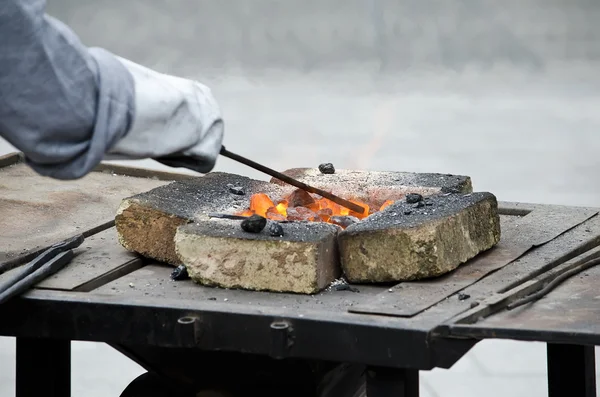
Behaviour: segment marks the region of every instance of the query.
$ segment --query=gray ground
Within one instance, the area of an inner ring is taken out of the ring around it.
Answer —
[[[293,2],[230,0],[160,0],[132,1],[49,0],[50,12],[76,29],[86,44],[103,46],[133,60],[165,72],[201,80],[212,87],[225,111],[227,148],[278,169],[332,162],[339,168],[442,172],[471,175],[476,189],[492,191],[502,200],[599,206],[600,186],[597,182],[600,112],[600,78],[597,71],[600,64],[600,3],[589,0],[452,0],[444,2],[404,0],[308,0]],[[546,396],[543,345],[508,342],[483,342],[449,371],[439,370],[423,373],[423,396]],[[102,345],[74,343],[74,396],[103,397],[115,396],[141,369]],[[0,339],[0,396],[13,396],[14,341]],[[265,177],[223,158],[216,168],[261,178]],[[9,146],[0,142],[0,154],[10,150]],[[150,160],[139,164],[160,168]]]

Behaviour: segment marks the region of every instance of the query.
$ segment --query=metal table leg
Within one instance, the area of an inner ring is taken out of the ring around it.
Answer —
[[[70,397],[71,381],[71,342],[67,340],[17,338],[16,345],[16,397]]]
[[[548,397],[596,397],[595,369],[595,352],[593,346],[568,345],[560,344],[553,344],[547,343]]]
[[[368,367],[366,379],[366,397],[419,397],[419,370],[399,369],[372,367]]]

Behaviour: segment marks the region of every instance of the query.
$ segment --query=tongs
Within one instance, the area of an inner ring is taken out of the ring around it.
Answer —
[[[80,234],[51,246],[27,264],[17,273],[0,284],[0,305],[13,297],[24,292],[34,285],[55,273],[69,263],[74,256],[72,249],[76,248],[82,244],[84,240],[84,236]]]

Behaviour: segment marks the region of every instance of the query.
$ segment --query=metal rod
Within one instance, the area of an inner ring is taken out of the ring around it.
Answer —
[[[0,294],[0,304],[4,303],[15,296],[23,293],[36,284],[54,274],[68,264],[74,256],[73,250],[68,250],[58,254],[58,255],[51,259],[37,270],[11,285]]]
[[[210,213],[209,212],[208,217],[213,218],[227,219],[236,220],[243,220],[249,218],[249,216],[237,215],[228,214],[214,213]]]
[[[596,266],[600,264],[600,258],[596,258],[583,263],[557,276],[553,279],[545,286],[536,292],[526,297],[520,299],[508,305],[507,306],[507,310],[512,310],[518,307],[539,299],[547,294],[552,290],[558,285],[572,276],[581,272],[589,268]]]
[[[316,188],[294,179],[286,175],[264,166],[253,161],[245,158],[229,151],[223,146],[222,147],[220,153],[222,155],[236,161],[262,172],[305,191],[317,194],[353,211],[362,214],[365,212],[365,208],[359,205],[332,194],[321,189]]]
[[[239,215],[228,214],[218,213],[210,213],[206,215],[210,218],[226,219],[235,220],[242,220],[247,219],[251,216]],[[269,221],[279,223],[289,223],[294,221],[282,220],[277,220],[269,219]]]

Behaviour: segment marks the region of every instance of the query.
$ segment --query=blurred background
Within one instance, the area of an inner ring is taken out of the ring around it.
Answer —
[[[212,88],[223,109],[226,128],[225,145],[233,151],[279,169],[315,166],[322,162],[332,162],[337,168],[452,173],[472,176],[475,189],[493,192],[501,200],[591,206],[600,206],[599,165],[600,127],[600,2],[592,0],[428,0],[305,0],[301,1],[249,0],[48,0],[48,12],[73,28],[87,46],[100,46],[158,71],[199,80]],[[544,344],[488,341],[480,343],[452,369],[422,372],[422,395],[429,397],[515,396],[546,397]],[[116,396],[142,369],[102,344],[73,343],[73,396],[98,397]],[[14,395],[14,339],[0,339],[0,396]],[[221,158],[215,170],[234,172],[261,179],[265,176]],[[166,170],[151,160],[126,164]],[[0,141],[0,155],[14,149]]]

